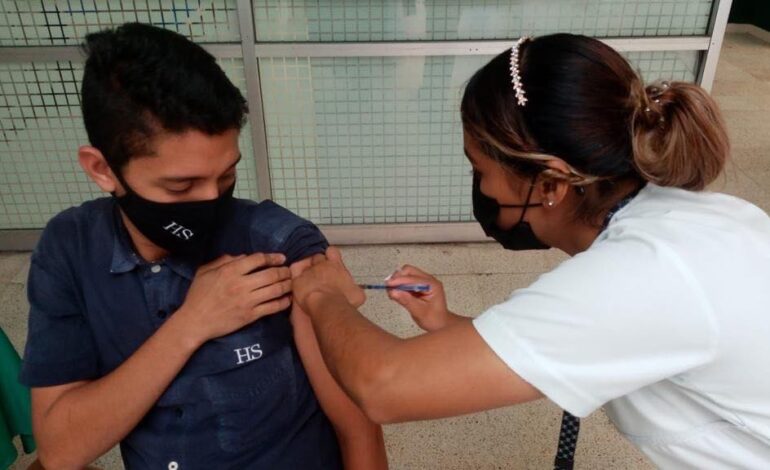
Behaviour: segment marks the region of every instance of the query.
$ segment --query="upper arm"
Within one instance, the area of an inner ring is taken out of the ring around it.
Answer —
[[[328,387],[324,372],[328,373],[320,353],[320,349],[312,327],[310,319],[299,307],[295,302],[292,305],[290,318],[293,329],[294,340],[296,344],[303,364],[312,382],[320,379],[324,386]],[[311,258],[306,258],[302,260],[294,263],[290,267],[293,279],[297,277],[306,269],[311,265]],[[322,385],[313,383],[314,389]]]
[[[381,427],[370,420],[352,399],[343,390],[331,374],[324,361],[309,317],[295,304],[292,308],[291,318],[295,340],[300,357],[313,389],[324,412],[332,423],[338,438],[345,468],[388,469],[387,459]]]
[[[320,353],[320,349],[314,333],[310,319],[299,307],[295,302],[292,305],[290,318],[293,329],[294,339],[304,366],[309,375],[316,376],[318,371],[322,373],[325,368]],[[310,266],[310,257],[290,265],[293,280],[297,277],[306,269]]]
[[[309,317],[296,305],[296,304],[292,307],[291,320],[294,333],[294,339],[302,362],[314,391],[327,415],[335,422],[345,417],[336,413],[345,413],[345,407],[340,405],[348,405],[353,404],[331,375],[323,360]]]
[[[422,335],[402,341],[383,358],[381,378],[362,400],[365,406],[368,400],[372,405],[367,407],[368,414],[377,422],[397,422],[448,417],[531,401],[543,397],[539,391],[520,377],[501,360],[483,340],[470,322],[462,322],[432,333]]]
[[[294,333],[294,337],[300,357],[315,393],[322,407],[337,428],[346,428],[361,422],[364,418],[363,414],[337,383],[327,368],[320,351],[319,345],[309,317],[296,305],[292,305],[291,320]],[[296,277],[310,265],[310,257],[291,265],[292,277]]]

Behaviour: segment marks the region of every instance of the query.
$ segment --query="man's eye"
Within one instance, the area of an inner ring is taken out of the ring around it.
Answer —
[[[166,189],[169,193],[176,194],[181,194],[185,193],[189,190],[191,186],[185,186],[183,187],[167,187]]]

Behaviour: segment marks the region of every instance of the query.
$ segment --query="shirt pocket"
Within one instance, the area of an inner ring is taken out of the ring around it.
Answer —
[[[296,367],[300,367],[293,349],[289,345],[245,367],[230,370],[204,378],[205,387],[217,425],[217,441],[224,452],[239,452],[246,450],[263,453],[274,447],[276,442],[288,434],[297,422],[299,397],[304,381],[304,371],[298,371]]]

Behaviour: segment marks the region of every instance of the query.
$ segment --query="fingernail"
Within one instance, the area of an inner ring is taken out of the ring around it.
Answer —
[[[391,280],[393,276],[395,276],[399,271],[398,269],[396,270],[385,278],[384,280],[387,281]]]

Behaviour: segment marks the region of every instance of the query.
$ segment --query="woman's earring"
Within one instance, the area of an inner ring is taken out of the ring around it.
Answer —
[[[554,201],[550,200],[548,201],[546,202],[548,203],[546,203],[548,207],[553,207],[554,205]]]

